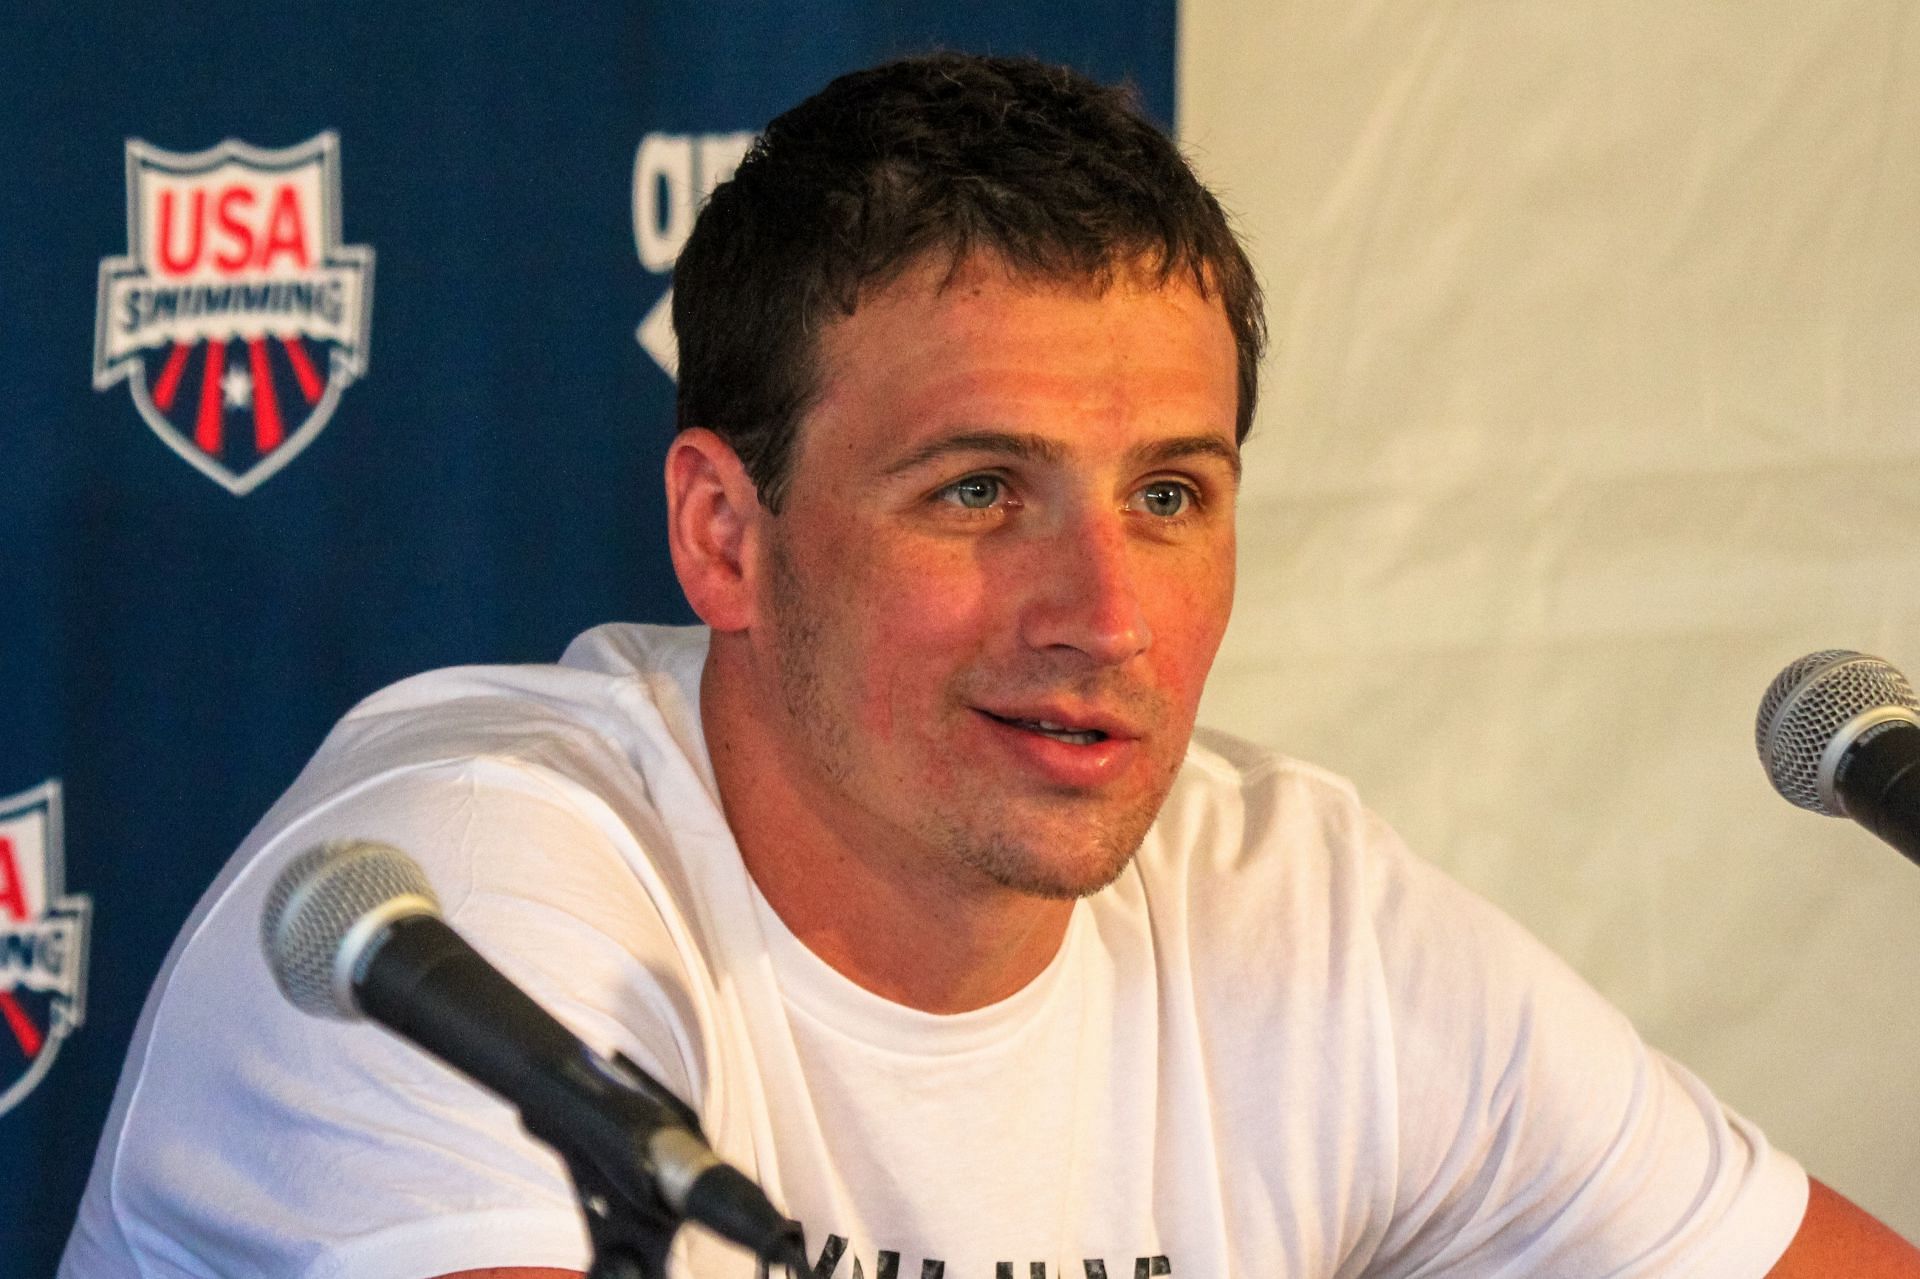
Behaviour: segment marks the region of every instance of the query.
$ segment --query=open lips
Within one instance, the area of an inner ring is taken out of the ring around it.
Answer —
[[[1043,719],[1032,719],[1001,715],[982,710],[982,714],[1002,724],[1040,734],[1062,742],[1079,745],[1089,745],[1104,741],[1111,735],[1108,731],[1098,728],[1076,728],[1069,725]]]

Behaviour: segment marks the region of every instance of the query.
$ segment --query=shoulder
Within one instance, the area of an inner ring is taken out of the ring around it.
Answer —
[[[1209,907],[1208,921],[1253,915],[1262,931],[1289,950],[1342,955],[1356,973],[1366,969],[1379,1012],[1399,1027],[1435,1022],[1401,1050],[1426,1042],[1442,1053],[1458,1047],[1450,1028],[1483,1042],[1503,1017],[1526,1022],[1529,1004],[1539,1000],[1617,1020],[1556,957],[1502,911],[1410,850],[1390,825],[1364,805],[1351,782],[1325,769],[1220,733],[1199,732],[1166,810],[1154,861],[1163,869],[1179,866]],[[1464,1024],[1456,1014],[1468,1003],[1496,1016]]]
[[[559,665],[449,667],[403,680],[367,698],[343,718],[301,775],[243,844],[202,906],[206,913],[246,913],[280,867],[301,851],[327,839],[388,842],[424,866],[450,918],[483,945],[491,934],[512,938],[520,950],[549,931],[540,918],[553,916],[555,941],[605,939],[634,952],[657,945],[655,922],[677,899],[668,872],[675,841],[661,813],[716,814],[695,707],[705,633],[645,627],[600,627],[577,640]],[[190,938],[207,930],[203,918],[189,924]]]
[[[339,723],[294,783],[243,842],[189,918],[156,983],[137,1050],[156,1074],[164,1057],[190,1072],[193,1053],[184,1020],[196,1006],[257,1009],[235,1051],[274,1040],[305,1045],[335,1033],[287,1009],[274,990],[259,948],[258,923],[270,887],[289,861],[319,843],[343,840],[389,844],[423,867],[449,920],[479,949],[599,1047],[635,1053],[686,1085],[692,1063],[677,993],[651,976],[683,969],[697,950],[683,917],[681,892],[668,871],[674,843],[659,814],[666,805],[697,812],[707,800],[698,764],[675,745],[675,730],[698,737],[698,727],[675,723],[675,708],[647,687],[648,668],[604,662],[542,666],[473,666],[432,671],[402,681],[365,699]],[[646,1006],[622,1025],[621,1009],[637,1000]]]
[[[1378,1259],[1441,1273],[1483,1273],[1506,1266],[1532,1273],[1645,1273],[1663,1246],[1675,1257],[1747,1260],[1765,1253],[1799,1175],[1748,1123],[1725,1111],[1699,1082],[1644,1046],[1625,1017],[1508,915],[1412,852],[1337,774],[1219,734],[1200,733],[1141,861],[1140,883],[1160,960],[1183,966],[1176,989],[1194,1004],[1210,1053],[1277,1106],[1311,1150],[1375,1152],[1373,1201],[1382,1211]]]
[[[558,663],[460,666],[423,672],[379,690],[352,708],[322,746],[317,759],[372,748],[381,760],[514,752],[515,744],[550,736],[587,742],[597,737],[619,747],[664,734],[685,746],[697,725],[698,685],[706,650],[705,629],[608,624],[578,636]]]
[[[335,726],[293,783],[252,831],[214,890],[268,847],[338,807],[395,813],[513,796],[574,812],[611,828],[645,828],[658,797],[712,789],[696,708],[699,670],[705,651],[705,631],[648,627],[601,627],[580,637],[559,664],[451,667],[414,675],[363,699]]]
[[[1270,1061],[1272,1053],[1312,1052],[1314,1061],[1334,1061],[1370,1077],[1391,1039],[1378,914],[1386,884],[1402,874],[1393,833],[1366,810],[1349,782],[1330,771],[1223,734],[1199,732],[1156,825],[1141,848],[1134,878],[1124,884],[1153,939],[1156,967],[1194,1006],[1194,1015],[1222,1060]]]
[[[1220,899],[1220,909],[1286,914],[1296,931],[1326,920],[1355,935],[1386,973],[1427,968],[1435,959],[1450,958],[1465,969],[1504,967],[1516,960],[1553,962],[1540,944],[1497,908],[1409,849],[1391,825],[1366,805],[1352,782],[1331,770],[1220,732],[1199,729],[1142,858],[1149,876],[1177,875]]]
[[[1182,851],[1212,847],[1227,838],[1254,848],[1275,837],[1308,835],[1341,844],[1364,836],[1365,812],[1351,782],[1333,772],[1220,731],[1199,728],[1161,811],[1158,827]]]
[[[608,659],[604,651],[554,666],[457,668],[419,675],[373,695],[345,717],[299,779],[249,837],[190,919],[148,1001],[108,1127],[106,1169],[129,1229],[146,1230],[191,1200],[209,1245],[271,1249],[259,1226],[295,1205],[322,1235],[354,1239],[402,1222],[416,1209],[393,1186],[452,1187],[483,1216],[513,1211],[578,1232],[559,1167],[521,1134],[510,1112],[417,1051],[373,1027],[324,1022],[295,1011],[276,992],[258,940],[264,897],[285,863],[315,843],[345,838],[395,845],[425,869],[451,922],[487,957],[597,1049],[624,1052],[697,1104],[707,1083],[707,992],[698,933],[672,869],[678,856],[662,808],[721,819],[681,738],[700,734],[684,712],[685,672]],[[345,1153],[383,1172],[350,1195],[327,1173]],[[209,1204],[191,1186],[229,1186],[223,1201]],[[265,1125],[279,1134],[271,1150],[249,1139]]]
[[[1403,851],[1389,829],[1365,808],[1352,783],[1330,770],[1218,731],[1199,729],[1138,860],[1142,875],[1151,883],[1184,882],[1187,891],[1228,913],[1298,908],[1314,917],[1369,910],[1378,893],[1377,878],[1397,869],[1396,857]]]

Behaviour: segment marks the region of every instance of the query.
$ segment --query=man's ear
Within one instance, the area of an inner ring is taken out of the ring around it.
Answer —
[[[755,486],[733,448],[714,432],[703,428],[681,429],[670,445],[665,464],[669,544],[676,575],[692,608],[716,633],[746,629],[754,621],[754,566],[763,512]]]

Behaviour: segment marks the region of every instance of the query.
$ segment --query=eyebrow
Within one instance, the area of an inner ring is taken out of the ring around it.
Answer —
[[[914,450],[888,466],[884,473],[890,476],[906,473],[932,462],[955,454],[974,453],[996,454],[1030,461],[1053,462],[1060,460],[1065,452],[1056,442],[1034,434],[984,430],[966,432],[936,439]]]
[[[886,467],[883,474],[893,476],[908,473],[931,462],[957,454],[995,454],[1023,460],[1051,463],[1061,460],[1067,451],[1055,440],[1036,434],[988,430],[964,432],[934,440],[916,449]],[[1236,482],[1240,479],[1242,466],[1238,449],[1213,435],[1198,435],[1151,441],[1129,450],[1129,460],[1137,465],[1160,465],[1195,456],[1214,457],[1229,466]]]
[[[1139,465],[1160,465],[1198,456],[1216,458],[1228,466],[1236,483],[1241,479],[1242,463],[1239,449],[1216,436],[1186,436],[1150,442],[1131,451],[1130,456]]]

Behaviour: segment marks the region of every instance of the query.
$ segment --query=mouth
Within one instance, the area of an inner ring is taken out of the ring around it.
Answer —
[[[1041,719],[1030,719],[1001,715],[982,710],[983,715],[1002,724],[1073,745],[1092,745],[1107,740],[1110,735],[1107,731],[1096,728],[1083,728]]]

